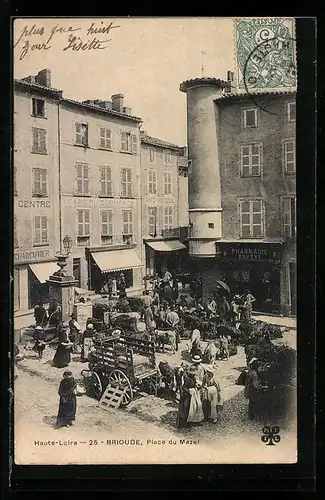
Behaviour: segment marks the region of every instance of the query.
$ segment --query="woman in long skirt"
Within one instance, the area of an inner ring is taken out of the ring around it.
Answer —
[[[195,423],[199,423],[204,420],[204,416],[202,408],[202,404],[200,398],[195,377],[196,372],[194,368],[190,367],[185,377],[183,386],[181,390],[181,395],[179,403],[179,407],[176,424],[177,428],[185,428],[190,426]]]
[[[68,427],[72,425],[76,415],[76,408],[77,404],[75,391],[76,383],[71,371],[64,371],[63,378],[60,384],[58,393],[60,398],[59,408],[57,418],[57,427]]]
[[[71,360],[71,349],[73,344],[69,341],[68,330],[69,332],[68,323],[63,323],[59,328],[59,341],[57,349],[53,359],[53,363],[55,367],[62,368],[68,366]]]

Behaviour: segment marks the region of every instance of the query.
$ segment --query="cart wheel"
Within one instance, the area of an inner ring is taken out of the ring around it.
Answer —
[[[114,386],[118,386],[122,389],[127,389],[121,403],[121,406],[125,406],[127,405],[132,401],[133,397],[133,392],[132,387],[128,378],[121,370],[116,369],[111,372],[109,376],[109,384],[110,384]]]
[[[92,392],[95,397],[95,398],[99,400],[101,398],[103,391],[103,389],[101,381],[99,375],[95,372],[93,371],[91,374],[90,380],[90,384]]]

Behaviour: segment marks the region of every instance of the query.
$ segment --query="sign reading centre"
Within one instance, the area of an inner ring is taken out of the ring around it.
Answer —
[[[243,244],[231,244],[229,245],[224,245],[222,248],[222,256],[233,260],[256,261],[262,261],[272,263],[280,263],[280,248],[274,245],[268,244],[267,245],[259,244],[254,245],[254,244],[249,245]]]

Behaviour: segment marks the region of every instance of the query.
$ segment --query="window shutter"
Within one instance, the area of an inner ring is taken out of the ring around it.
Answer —
[[[33,151],[37,151],[38,149],[38,129],[34,127],[33,126],[32,130],[33,146],[32,147]]]
[[[137,154],[137,138],[136,134],[132,134],[132,152],[135,154]]]
[[[39,129],[40,133],[40,150],[45,153],[46,151],[46,130],[42,129]]]

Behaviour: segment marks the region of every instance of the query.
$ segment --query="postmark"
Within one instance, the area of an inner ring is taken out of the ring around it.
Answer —
[[[269,90],[296,89],[295,39],[294,38],[294,19],[275,19],[252,19],[236,21],[236,53],[238,88],[243,91],[247,92],[261,90]]]

